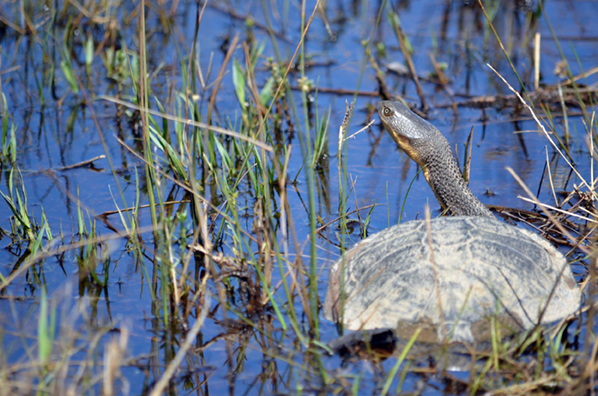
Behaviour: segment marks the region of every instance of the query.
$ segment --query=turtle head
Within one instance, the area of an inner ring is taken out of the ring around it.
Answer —
[[[422,168],[425,177],[443,208],[448,209],[455,215],[484,216],[493,217],[491,212],[473,195],[466,183],[451,151],[449,143],[436,127],[414,113],[400,102],[383,101],[378,104],[378,111],[382,124],[401,149]]]
[[[399,101],[381,101],[378,106],[378,111],[381,121],[385,128],[401,149],[407,153],[410,157],[423,168],[427,165],[427,160],[432,155],[437,154],[438,150],[446,150],[448,147],[448,143],[441,133],[430,123],[417,115]]]

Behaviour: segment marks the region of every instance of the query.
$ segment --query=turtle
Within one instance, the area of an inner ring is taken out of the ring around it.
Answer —
[[[501,334],[515,334],[541,324],[554,322],[575,313],[580,307],[581,291],[565,258],[553,245],[533,232],[498,220],[486,206],[477,199],[465,182],[446,139],[436,127],[416,114],[399,101],[381,101],[378,106],[378,113],[384,127],[401,149],[423,169],[424,176],[443,209],[452,215],[432,219],[404,222],[381,231],[361,241],[349,250],[331,267],[326,297],[323,308],[325,318],[343,324],[348,330],[394,329],[399,336],[411,334],[419,328],[418,342],[444,343],[461,342],[471,343],[488,340],[495,324],[501,324]]]

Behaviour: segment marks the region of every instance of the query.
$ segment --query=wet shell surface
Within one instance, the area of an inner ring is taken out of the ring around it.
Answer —
[[[431,239],[425,221],[412,221],[389,228],[363,240],[347,252],[343,258],[335,263],[331,270],[324,310],[324,317],[339,322],[344,301],[343,321],[349,330],[385,328],[395,328],[400,336],[407,337],[417,328],[422,328],[418,341],[427,342],[457,341],[470,342],[489,339],[491,318],[495,318],[502,328],[501,334],[529,329],[539,323],[551,323],[576,312],[580,304],[581,292],[563,255],[548,242],[532,232],[506,224],[494,218],[482,217],[446,217],[429,221]],[[344,295],[341,291],[341,269],[345,267]]]

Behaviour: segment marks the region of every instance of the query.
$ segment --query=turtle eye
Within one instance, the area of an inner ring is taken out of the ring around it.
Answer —
[[[384,107],[383,112],[384,116],[388,117],[391,116],[392,112],[392,110],[390,108],[386,107]]]

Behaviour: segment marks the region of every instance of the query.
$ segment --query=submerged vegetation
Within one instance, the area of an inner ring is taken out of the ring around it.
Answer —
[[[9,0],[0,5],[1,208],[0,329],[0,395],[175,394],[523,394],[536,393],[583,394],[594,392],[598,344],[595,334],[596,259],[594,158],[598,134],[595,112],[598,38],[584,36],[597,2],[580,2],[565,12],[562,2],[500,0],[470,1],[211,1],[43,1]],[[565,252],[585,296],[579,315],[506,339],[495,322],[488,345],[451,347],[418,344],[419,330],[405,339],[366,337],[350,343],[330,342],[348,332],[321,318],[329,264],[356,241],[395,222],[417,218],[435,200],[419,173],[376,123],[375,104],[389,98],[404,100],[423,115],[441,122],[472,188],[499,216],[540,233]]]

